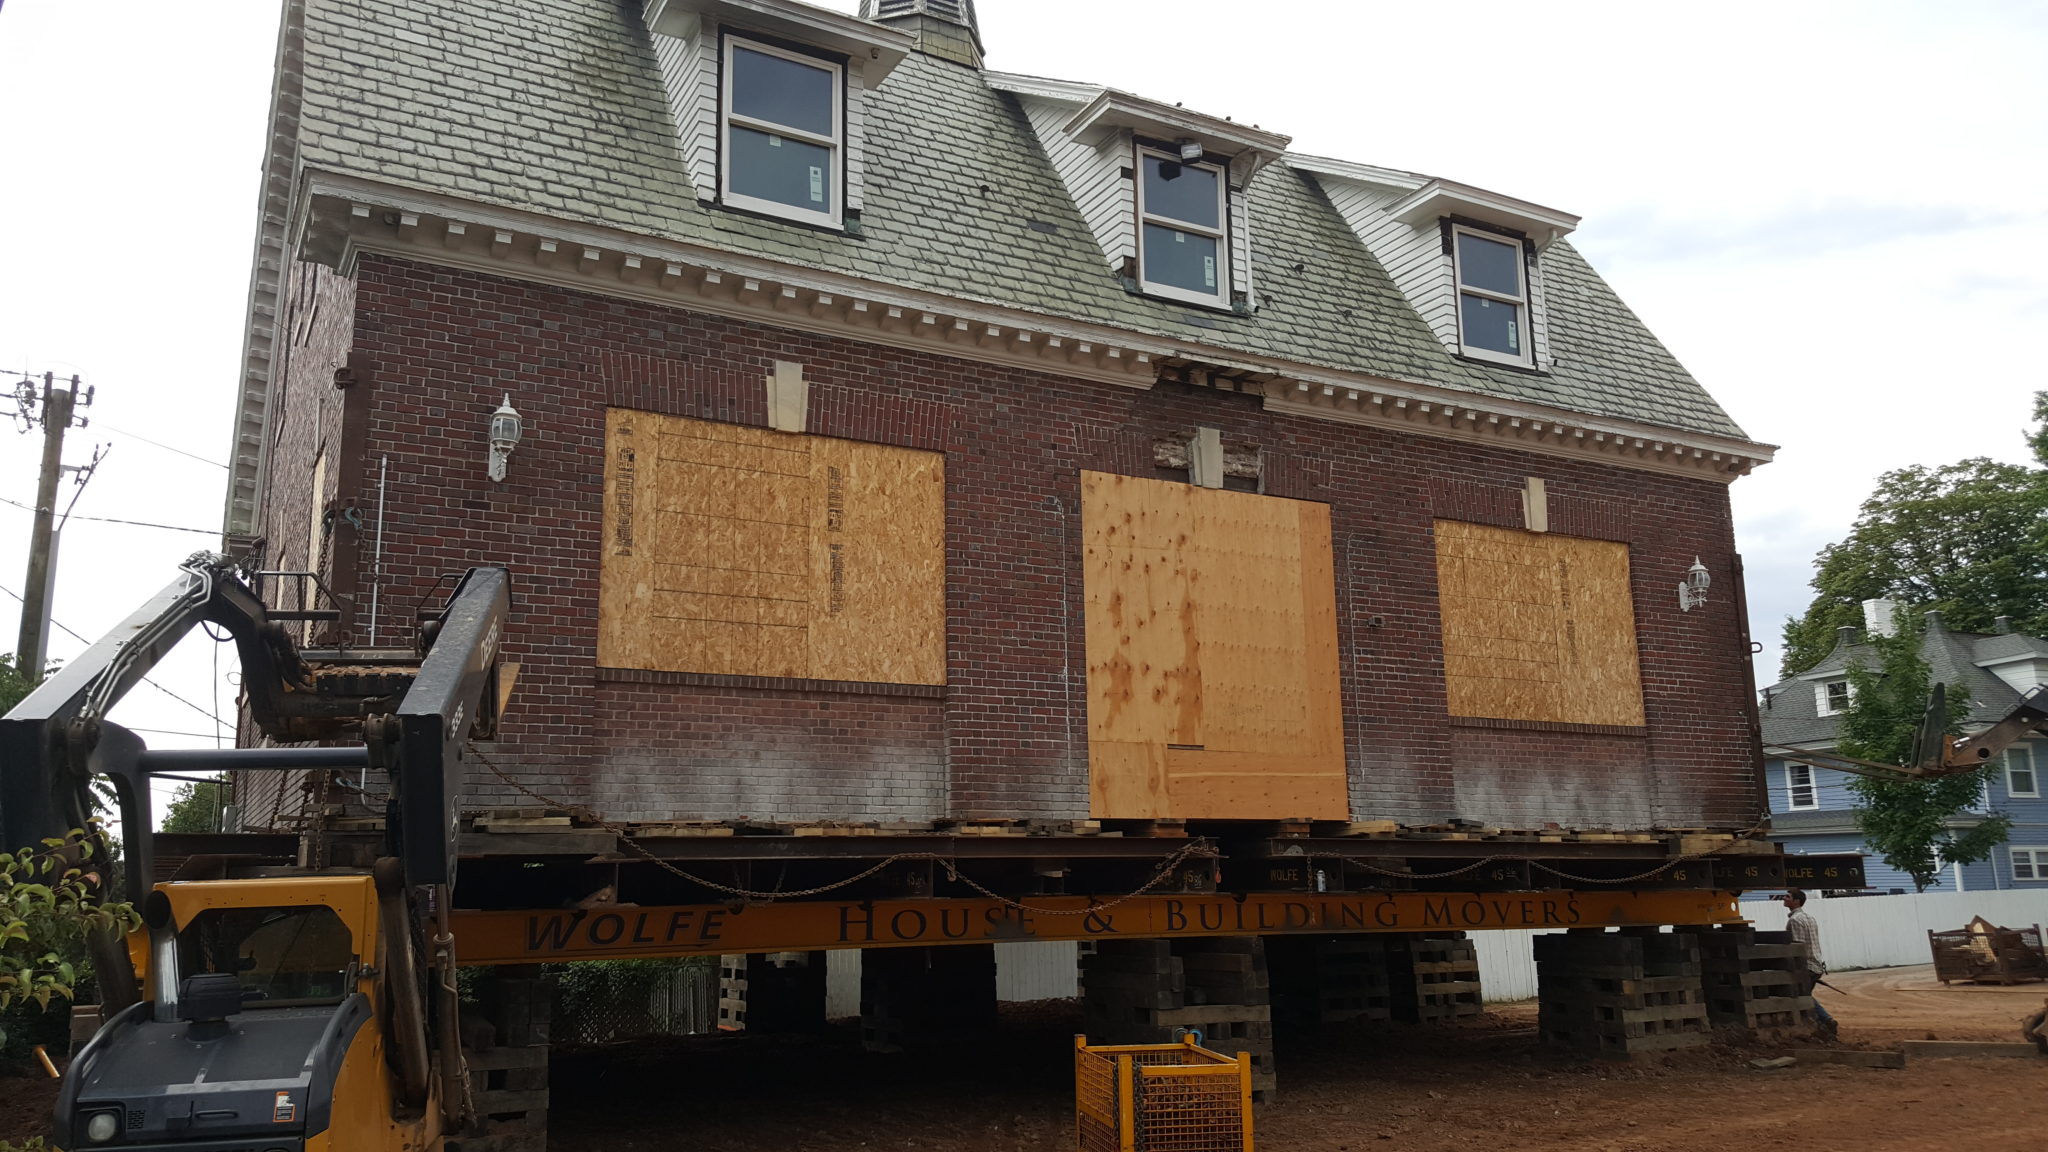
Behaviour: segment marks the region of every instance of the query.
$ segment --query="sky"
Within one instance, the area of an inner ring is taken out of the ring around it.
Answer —
[[[1447,6],[1266,0],[1255,8],[1203,1],[979,0],[990,68],[1103,83],[1292,135],[1294,150],[1455,179],[1583,216],[1572,241],[1753,438],[1781,446],[1777,459],[1732,488],[1761,683],[1774,681],[1782,620],[1804,609],[1814,553],[1843,534],[1882,471],[1979,455],[2022,462],[2031,393],[2048,385],[2039,361],[2048,290],[2048,2],[1732,2],[1715,5],[1467,0]],[[96,391],[87,426],[68,436],[67,464],[106,451],[64,530],[55,620],[94,639],[172,579],[177,561],[217,542],[244,323],[279,0],[4,0],[0,16],[0,385],[21,371],[77,374]],[[233,652],[193,636],[116,713],[158,747],[210,747],[234,709]],[[13,648],[31,517],[39,442],[0,430],[0,514],[0,651]],[[51,655],[71,658],[86,642],[56,631]]]

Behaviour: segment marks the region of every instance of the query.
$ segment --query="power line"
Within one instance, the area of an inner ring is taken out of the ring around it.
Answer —
[[[214,713],[188,700],[153,680],[145,676],[143,682],[206,717],[222,728],[233,728],[233,726],[222,720]],[[85,637],[52,618],[51,622],[54,626],[75,639],[90,646],[91,642]],[[22,601],[22,597],[5,586],[0,586],[0,592],[4,592],[18,601]]]
[[[153,528],[214,536],[220,536],[219,529],[202,529],[122,519],[90,516],[68,516],[69,519]],[[38,510],[30,505],[5,497],[0,497],[0,502],[33,512]]]
[[[212,459],[195,454],[107,424],[102,420],[92,426],[98,429],[113,432],[142,442],[224,470],[229,470],[229,466]]]
[[[125,726],[131,731],[145,733],[177,736],[211,740],[219,739],[218,734],[206,734],[173,730],[169,730],[132,726]]]

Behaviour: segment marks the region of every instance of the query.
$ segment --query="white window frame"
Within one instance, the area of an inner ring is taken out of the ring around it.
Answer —
[[[2036,799],[2041,798],[2039,767],[2031,746],[2023,743],[2008,748],[2004,756],[2005,780],[2009,798]],[[2025,771],[2034,784],[2028,791],[2020,791],[2013,785],[2014,757],[2024,757],[2026,761]]]
[[[1525,240],[1520,237],[1471,227],[1453,222],[1450,226],[1452,233],[1452,283],[1454,311],[1457,320],[1460,354],[1471,358],[1515,366],[1533,368],[1535,363],[1535,309]],[[1518,306],[1520,312],[1524,353],[1518,356],[1470,345],[1466,342],[1463,327],[1463,298],[1466,294]],[[1516,266],[1521,293],[1518,297],[1464,284],[1462,280],[1462,247],[1458,236],[1470,235],[1480,239],[1513,247],[1516,254]]]
[[[2048,846],[2009,846],[2009,862],[2015,882],[2041,882],[2048,881]],[[2019,876],[2019,867],[2022,854],[2026,856],[2028,864],[2034,875],[2026,877]]]
[[[1228,309],[1231,301],[1229,186],[1227,166],[1213,162],[1184,160],[1175,152],[1140,144],[1136,148],[1136,183],[1138,280],[1142,293],[1192,303]],[[1217,292],[1207,295],[1177,286],[1153,282],[1146,277],[1145,227],[1148,222],[1180,231],[1214,238],[1217,242]],[[1213,229],[1170,217],[1149,215],[1146,207],[1144,160],[1148,155],[1189,168],[1198,168],[1216,174],[1219,228]]]
[[[1788,811],[1816,810],[1820,808],[1818,786],[1813,774],[1813,768],[1809,765],[1787,762],[1785,766]],[[1798,801],[1802,786],[1807,793],[1810,802],[1803,804]],[[1805,784],[1801,785],[1795,782],[1795,772],[1805,772]]]
[[[1816,682],[1814,687],[1817,716],[1828,717],[1842,714],[1847,709],[1831,707],[1829,699],[1829,687],[1836,685],[1843,685],[1845,704],[1853,704],[1855,697],[1854,684],[1845,678]]]
[[[720,55],[719,196],[723,205],[800,222],[843,228],[845,202],[845,157],[847,142],[845,64],[736,35],[726,35]],[[734,53],[740,48],[783,59],[831,73],[832,79],[834,136],[824,136],[739,114],[733,110]],[[830,211],[818,211],[733,192],[730,186],[732,163],[731,128],[736,125],[827,148],[831,156],[829,183]]]

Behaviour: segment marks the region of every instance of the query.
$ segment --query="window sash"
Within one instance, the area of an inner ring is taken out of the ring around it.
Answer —
[[[1196,303],[1216,305],[1228,301],[1232,282],[1229,235],[1228,172],[1223,166],[1211,163],[1182,161],[1178,156],[1159,149],[1138,146],[1135,177],[1138,226],[1136,235],[1140,287],[1145,293]],[[1147,156],[1214,173],[1216,177],[1218,227],[1214,228],[1151,212],[1146,206],[1144,162]],[[1215,293],[1204,294],[1201,290],[1150,280],[1144,235],[1146,223],[1212,239],[1217,242],[1217,284]]]
[[[722,204],[802,222],[841,226],[846,205],[845,155],[847,128],[844,64],[737,36],[726,36],[721,53],[718,195]],[[830,74],[835,134],[826,136],[734,111],[733,87],[735,54],[740,49],[780,58]],[[733,161],[732,129],[736,127],[771,134],[827,150],[830,156],[827,184],[829,209],[816,209],[736,192],[732,189]]]
[[[1818,808],[1818,790],[1810,765],[1786,764],[1788,810],[1809,810]],[[1805,802],[1800,802],[1803,793]]]
[[[1458,224],[1451,224],[1452,267],[1454,292],[1458,297],[1469,296],[1514,306],[1517,310],[1523,348],[1520,353],[1505,352],[1472,344],[1465,337],[1462,301],[1454,310],[1457,315],[1460,351],[1467,356],[1502,363],[1529,366],[1535,363],[1535,342],[1530,278],[1523,241]],[[1512,295],[1465,283],[1462,237],[1469,235],[1484,241],[1507,245],[1514,249],[1516,271],[1520,294]]]
[[[2030,747],[2018,746],[2008,749],[2005,755],[2006,780],[2009,796],[2016,798],[2038,798],[2041,794],[2037,767]],[[2017,786],[2014,776],[2023,774],[2028,786],[2023,790]]]
[[[2009,849],[2014,880],[2048,880],[2048,848],[2030,848],[2014,847]]]

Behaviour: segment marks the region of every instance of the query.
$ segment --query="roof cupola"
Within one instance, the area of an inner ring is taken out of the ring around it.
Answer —
[[[982,47],[973,0],[861,0],[859,14],[863,19],[892,26],[918,35],[918,51],[979,69],[982,65]]]

